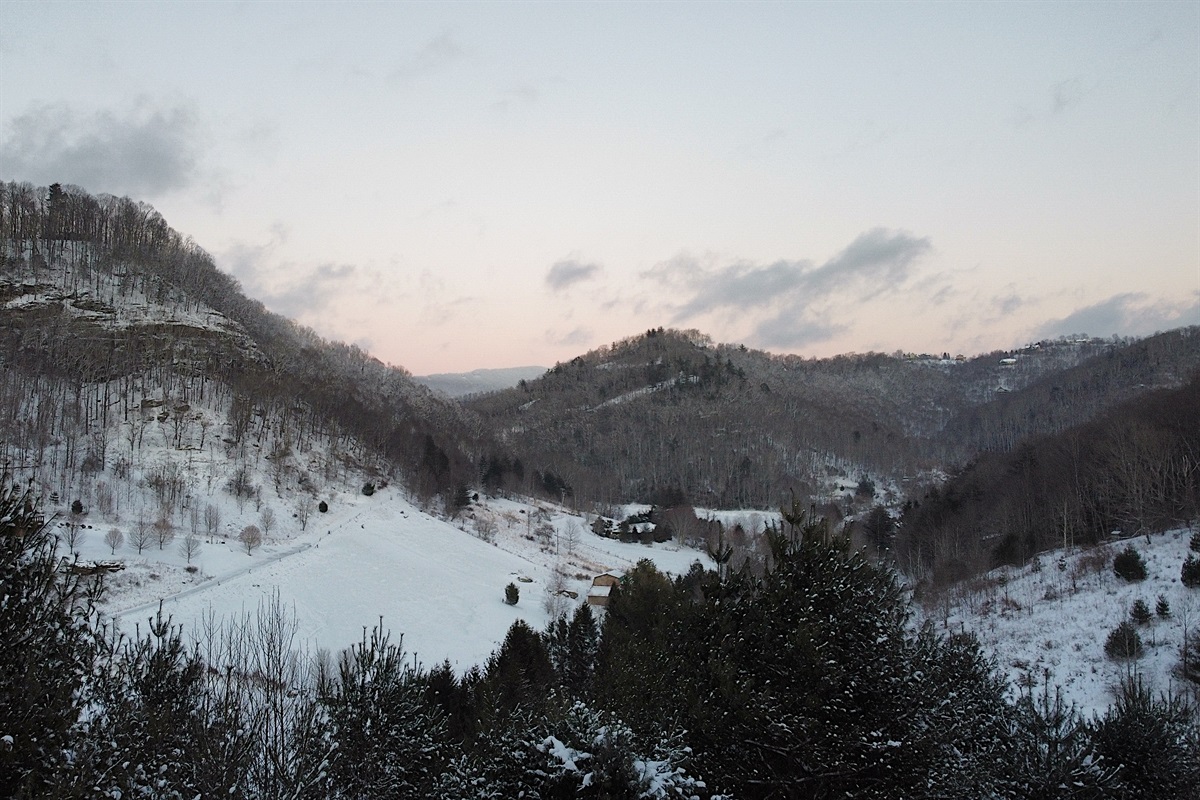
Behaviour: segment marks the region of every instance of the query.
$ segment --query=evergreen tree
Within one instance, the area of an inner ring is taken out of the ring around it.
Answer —
[[[1123,621],[1109,633],[1105,643],[1105,651],[1109,658],[1116,660],[1124,660],[1140,658],[1143,654],[1143,644],[1137,631],[1129,621]]]
[[[1189,554],[1182,565],[1180,579],[1182,584],[1187,587],[1192,588],[1200,587],[1200,559],[1194,556]]]
[[[335,727],[337,746],[330,767],[332,787],[341,797],[359,799],[427,796],[446,761],[445,723],[439,708],[426,700],[426,681],[417,666],[407,662],[401,646],[390,643],[389,636],[376,626],[368,639],[365,630],[362,641],[340,655],[337,684],[327,688],[322,700]]]
[[[1140,554],[1132,545],[1128,545],[1121,552],[1114,557],[1113,570],[1117,576],[1129,582],[1144,580],[1147,576],[1145,563]]]
[[[591,606],[584,602],[576,610],[569,626],[567,640],[567,658],[562,678],[562,685],[568,697],[579,699],[588,697],[593,677],[598,647],[599,633]]]
[[[1048,684],[1039,696],[1027,691],[1018,698],[1012,713],[1011,750],[1006,760],[1010,775],[1007,782],[1008,796],[1016,798],[1097,798],[1107,796],[1115,789],[1117,764],[1107,762],[1100,754],[1091,734],[1092,729],[1075,708],[1066,704],[1057,689],[1052,696]]]
[[[1117,765],[1116,776],[1120,786],[1113,796],[1166,800],[1193,800],[1200,797],[1200,732],[1195,719],[1195,709],[1178,697],[1155,697],[1139,677],[1128,677],[1123,683],[1114,704],[1103,717],[1094,723],[1092,733],[1098,753],[1108,764]]]
[[[1131,607],[1130,614],[1131,620],[1138,625],[1148,625],[1152,619],[1152,615],[1148,605],[1143,599],[1138,598]]]
[[[76,727],[85,706],[87,682],[96,652],[94,596],[84,592],[76,577],[60,574],[56,543],[36,509],[31,490],[21,491],[6,478],[0,479],[0,797],[48,796],[47,786],[52,777],[66,769]]]
[[[179,629],[163,618],[161,609],[148,623],[148,631],[140,640],[119,642],[101,656],[92,708],[82,724],[71,769],[60,772],[54,794],[61,796],[87,796],[98,791],[107,796],[149,796],[187,800],[201,794],[227,796],[246,789],[249,755],[256,732],[239,717],[240,709],[210,705],[202,661],[184,646]]]
[[[555,677],[554,669],[542,638],[523,620],[517,620],[511,625],[501,646],[490,658],[485,669],[483,681],[478,690],[487,696],[487,701],[481,701],[478,707],[500,717],[521,708],[539,708],[549,701]]]

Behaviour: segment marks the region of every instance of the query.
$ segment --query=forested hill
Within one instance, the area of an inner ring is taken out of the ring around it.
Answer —
[[[895,551],[907,574],[944,585],[984,571],[999,563],[1019,565],[1043,550],[1096,544],[1114,534],[1132,536],[1187,525],[1200,511],[1200,373],[1182,387],[1145,392],[1111,408],[1085,423],[1051,435],[1029,437],[1011,451],[986,453],[941,484],[912,499],[906,506]]]
[[[63,444],[50,458],[61,490],[77,479],[82,463],[103,463],[107,444],[132,417],[161,407],[178,448],[204,440],[203,421],[239,448],[253,431],[255,449],[302,476],[309,435],[328,440],[326,473],[352,470],[398,478],[422,498],[462,498],[467,487],[510,490],[588,503],[687,501],[714,507],[776,507],[794,496],[819,498],[835,484],[894,481],[904,488],[928,471],[954,469],[984,450],[1006,451],[1030,435],[1052,433],[1086,421],[1114,404],[1156,387],[1179,386],[1200,363],[1200,336],[1188,328],[1137,341],[1078,338],[972,357],[931,354],[863,354],[821,359],[777,355],[713,341],[699,332],[655,329],[581,355],[516,388],[455,402],[352,346],[328,341],[248,298],[200,247],[175,230],[150,206],[127,198],[90,195],[76,187],[0,183],[0,396],[5,404],[0,431],[7,462],[44,465],[49,446]]]
[[[328,439],[342,464],[323,465],[326,472],[351,467],[398,476],[420,493],[431,497],[473,480],[476,453],[487,438],[477,419],[460,406],[414,382],[404,370],[384,364],[355,347],[328,341],[246,297],[235,279],[219,270],[206,252],[170,226],[151,206],[126,198],[92,196],[77,187],[0,183],[0,359],[4,366],[0,389],[4,404],[0,427],[6,462],[40,464],[52,440],[68,443],[53,465],[69,483],[89,454],[102,460],[106,440],[115,435],[114,418],[128,422],[133,408],[161,407],[183,440],[202,419],[187,412],[191,405],[210,405],[226,424],[219,433],[241,447],[247,432],[257,432],[256,447],[262,450],[267,429],[270,452],[302,471],[303,454],[291,452],[313,435]]]
[[[820,359],[774,355],[734,345],[716,344],[699,332],[656,329],[584,354],[519,387],[466,401],[468,406],[490,420],[524,462],[545,468],[536,478],[550,494],[573,492],[582,498],[607,501],[631,499],[668,504],[683,499],[717,507],[767,507],[785,502],[789,495],[818,496],[833,480],[857,481],[862,475],[895,480],[970,460],[997,430],[1014,441],[1045,429],[1026,405],[1042,403],[1042,393],[1053,391],[1059,417],[1079,422],[1151,385],[1181,381],[1199,360],[1200,338],[1185,330],[1140,343],[1085,338],[1040,343],[1016,352],[998,352],[974,357],[875,353]],[[1105,370],[1108,365],[1133,357],[1156,366],[1134,371]],[[503,479],[502,465],[492,472]]]

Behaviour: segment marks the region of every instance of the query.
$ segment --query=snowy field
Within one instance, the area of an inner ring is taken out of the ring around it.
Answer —
[[[161,550],[153,543],[140,556],[126,544],[113,555],[102,539],[107,526],[87,531],[78,549],[83,560],[125,560],[126,569],[108,577],[104,610],[130,633],[156,613],[159,602],[189,636],[201,631],[205,617],[241,619],[275,594],[295,617],[305,647],[336,652],[360,640],[363,630],[381,622],[427,667],[448,659],[458,672],[486,661],[515,619],[524,619],[537,630],[545,626],[552,610],[570,611],[584,599],[593,576],[607,570],[628,570],[641,558],[649,558],[665,571],[680,574],[697,560],[710,564],[702,552],[670,543],[653,545],[627,544],[593,535],[583,519],[558,508],[497,499],[474,505],[457,526],[426,514],[409,504],[398,490],[379,489],[373,496],[341,494],[326,514],[313,513],[303,533],[294,518],[280,521],[281,530],[249,555],[232,532],[249,518],[227,526],[226,536],[203,540],[191,574],[178,547],[182,532]],[[513,607],[504,602],[504,587],[511,582],[520,588],[520,601]],[[578,599],[547,596],[558,587],[577,592]],[[477,525],[490,532],[491,544],[474,531]]]

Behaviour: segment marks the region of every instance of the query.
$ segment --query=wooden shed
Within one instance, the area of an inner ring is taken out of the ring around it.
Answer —
[[[609,571],[595,577],[587,597],[587,603],[594,606],[604,607],[608,605],[610,600],[612,589],[619,584],[622,577],[622,573]]]

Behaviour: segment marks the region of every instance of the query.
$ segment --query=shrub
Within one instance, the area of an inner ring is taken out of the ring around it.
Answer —
[[[1131,609],[1130,614],[1132,621],[1139,625],[1148,625],[1152,618],[1150,610],[1147,604],[1144,600],[1140,598],[1136,600]]]
[[[1119,577],[1130,582],[1144,580],[1147,576],[1145,564],[1141,556],[1130,544],[1114,558],[1113,571]]]
[[[510,582],[505,589],[505,602],[510,605],[516,605],[519,600],[519,589],[515,584]]]
[[[1182,565],[1180,581],[1189,588],[1195,588],[1200,587],[1200,560],[1190,554]]]
[[[376,487],[374,483],[368,482],[363,485],[362,490],[362,494],[366,496],[371,496],[376,492]]]
[[[321,513],[326,513],[329,507],[327,501],[321,500],[318,505],[318,511]]]
[[[1189,543],[1189,546],[1192,551],[1200,552],[1200,529],[1191,535]]]
[[[81,501],[77,499],[71,504],[71,512],[74,514],[79,515],[83,513],[84,509]]]
[[[1109,658],[1116,660],[1134,659],[1143,656],[1143,646],[1139,634],[1130,622],[1124,621],[1111,631],[1107,638],[1105,645],[1105,652]]]

